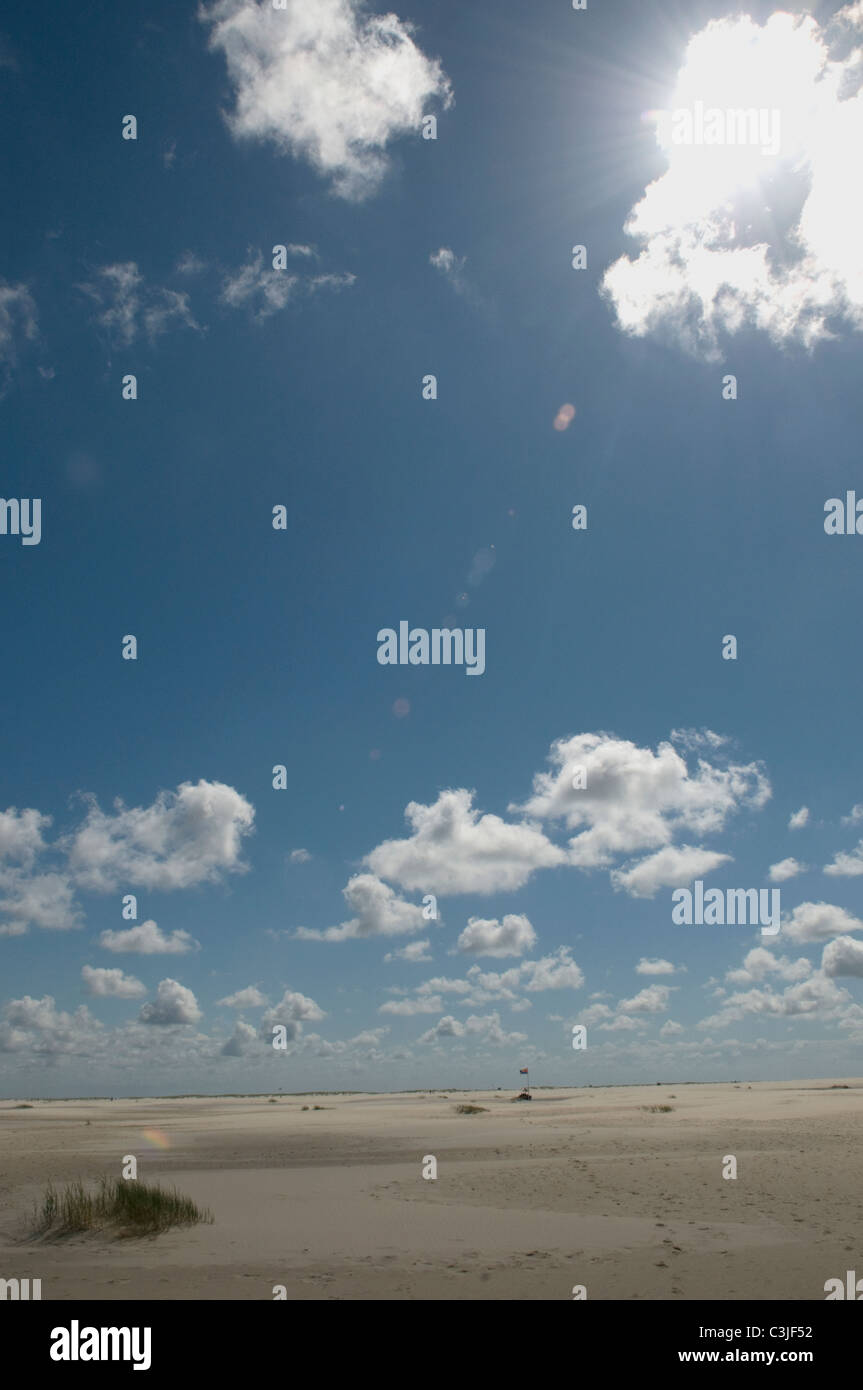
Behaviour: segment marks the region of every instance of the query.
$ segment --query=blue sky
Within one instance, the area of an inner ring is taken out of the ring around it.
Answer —
[[[675,6],[401,3],[389,26],[352,0],[273,8],[250,0],[76,10],[50,3],[4,19],[0,57],[6,223],[0,271],[4,499],[41,498],[40,544],[1,534],[4,749],[0,813],[0,1092],[8,1096],[514,1085],[524,1064],[538,1084],[858,1075],[863,1041],[863,813],[858,747],[860,537],[824,534],[825,501],[860,490],[861,176],[848,142],[863,130],[859,84],[860,6],[797,6],[785,21],[768,4]],[[663,148],[649,113],[678,106],[681,91],[715,102],[724,76],[735,104],[781,108],[786,144],[751,178],[738,150]],[[674,925],[671,892],[698,879],[718,888],[781,888],[783,929]],[[485,629],[486,669],[378,664],[377,633],[399,625]],[[750,93],[734,83],[750,55],[758,78]],[[568,769],[585,763],[588,787],[573,791]],[[577,1022],[588,1025],[587,1050],[570,1046]],[[137,895],[137,920],[122,919],[123,895]],[[436,895],[438,920],[422,919],[423,895]],[[124,635],[137,636],[138,660],[122,659]],[[137,376],[138,399],[121,398],[125,374]],[[286,271],[271,269],[275,245],[288,247]],[[269,1043],[276,1023],[290,1035],[285,1052]],[[572,246],[587,247],[587,269],[572,269]],[[587,530],[570,525],[577,503],[588,507]],[[437,139],[422,139],[424,115],[437,116]],[[725,635],[737,636],[737,660],[722,659]]]

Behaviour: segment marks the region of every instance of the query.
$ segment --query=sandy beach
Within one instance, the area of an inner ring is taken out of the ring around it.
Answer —
[[[863,1265],[859,1154],[863,1123],[863,1081],[837,1081],[537,1090],[531,1103],[514,1103],[504,1092],[280,1097],[54,1101],[0,1102],[0,1275],[41,1280],[45,1299],[272,1299],[279,1284],[289,1299],[572,1299],[573,1285],[585,1285],[588,1299],[824,1299],[824,1280]],[[32,1238],[32,1209],[47,1183],[119,1174],[127,1154],[137,1156],[139,1178],[172,1184],[212,1211],[216,1221],[145,1238],[110,1239],[100,1233],[54,1241]],[[723,1179],[723,1161],[734,1155],[738,1178]],[[422,1177],[427,1156],[437,1159],[437,1179]],[[464,1102],[486,1107],[481,1114],[457,1114]]]

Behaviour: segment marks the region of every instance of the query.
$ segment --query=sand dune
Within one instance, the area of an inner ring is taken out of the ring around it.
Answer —
[[[824,1299],[824,1281],[863,1264],[858,1156],[863,1129],[863,1081],[664,1086],[538,1091],[532,1104],[515,1104],[502,1092],[284,1097],[271,1105],[267,1097],[33,1102],[33,1110],[0,1101],[0,1277],[41,1278],[43,1299],[272,1299],[279,1284],[291,1299],[571,1299],[573,1285],[585,1285],[589,1299]],[[141,1239],[76,1236],[61,1241],[29,1240],[30,1214],[46,1183],[121,1173],[122,1159],[135,1154],[140,1178],[172,1184],[213,1211],[215,1222]],[[455,1105],[467,1101],[486,1107],[484,1114],[457,1115]],[[737,1180],[721,1177],[726,1155],[737,1158]],[[423,1179],[423,1159],[437,1159],[437,1179]],[[661,1104],[674,1107],[665,1114],[644,1109]]]

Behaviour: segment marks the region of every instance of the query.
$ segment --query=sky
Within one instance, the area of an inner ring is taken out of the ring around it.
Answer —
[[[836,532],[837,503],[863,487],[861,468],[863,5],[679,4],[395,0],[392,13],[352,0],[68,6],[49,0],[4,16],[0,30],[1,165],[7,215],[0,245],[2,764],[0,771],[0,1095],[13,1097],[518,1086],[523,1066],[537,1086],[811,1078],[863,1072],[863,791],[859,745],[861,536]],[[781,925],[676,922],[673,910],[695,888],[780,893]],[[481,662],[383,664],[388,632],[406,622],[417,659],[436,629],[458,630]],[[761,112],[746,136],[724,112]]]

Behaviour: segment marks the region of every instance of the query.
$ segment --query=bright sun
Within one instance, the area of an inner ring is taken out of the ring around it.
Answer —
[[[814,21],[778,12],[762,28],[745,15],[733,22],[714,21],[690,41],[675,87],[663,112],[652,113],[656,122],[658,142],[668,155],[689,207],[700,189],[711,207],[776,173],[780,161],[787,166],[797,161],[806,143],[807,123],[814,119],[801,94],[812,91],[824,56],[812,39]]]

